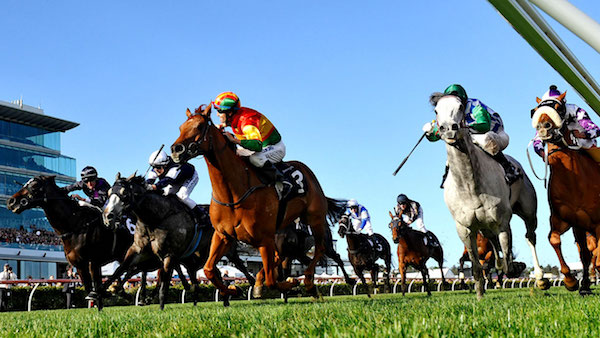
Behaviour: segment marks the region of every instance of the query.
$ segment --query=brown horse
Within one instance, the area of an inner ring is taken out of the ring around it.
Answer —
[[[406,270],[408,266],[412,266],[420,271],[423,277],[423,282],[428,295],[431,295],[429,284],[429,277],[428,270],[426,263],[430,257],[437,261],[441,272],[443,285],[447,284],[443,272],[443,249],[436,236],[431,234],[433,238],[439,245],[431,247],[424,244],[424,240],[425,234],[419,231],[413,230],[401,219],[400,215],[394,215],[390,212],[391,221],[389,226],[392,231],[393,241],[398,244],[397,255],[398,253],[399,271],[401,275],[402,294],[405,295],[406,283]]]
[[[586,239],[586,231],[598,237],[600,233],[600,172],[600,167],[585,151],[572,150],[571,136],[559,112],[565,110],[563,98],[566,92],[555,100],[541,102],[538,98],[538,106],[532,110],[532,123],[541,139],[548,144],[547,162],[550,168],[550,175],[548,187],[548,195],[551,215],[550,220],[551,230],[549,236],[549,241],[555,250],[559,260],[562,272],[565,276],[565,287],[570,291],[578,290],[578,281],[571,273],[562,255],[560,236],[573,227],[574,238],[579,247],[580,257],[584,267],[583,276],[579,290],[581,295],[591,294],[588,268],[591,262],[592,255],[587,246]],[[597,257],[595,263],[596,270],[600,268],[600,261]]]
[[[480,231],[477,235],[477,244],[478,256],[480,259],[480,263],[483,268],[484,276],[488,281],[492,282],[491,270],[495,265],[495,257],[492,244]],[[459,260],[459,278],[461,279],[461,283],[465,288],[464,273],[464,266],[465,262],[471,262],[471,258],[469,256],[466,246],[463,253]],[[496,287],[500,287],[501,285],[504,274],[501,269],[496,269],[498,277],[496,283]]]
[[[588,269],[590,276],[590,281],[592,284],[596,282],[596,278],[597,278],[596,274],[595,263],[598,258],[598,251],[600,250],[597,250],[598,246],[597,245],[598,242],[597,237],[588,232],[586,237],[586,241],[588,250],[592,253],[592,257],[590,265],[589,265]]]
[[[315,255],[305,271],[305,287],[312,296],[319,295],[313,281],[315,267],[324,254],[324,240],[328,216],[336,217],[334,209],[335,201],[325,197],[321,187],[313,172],[301,162],[286,162],[295,168],[294,173],[302,184],[305,194],[293,198],[286,203],[280,203],[275,188],[262,183],[255,168],[245,159],[236,154],[235,145],[227,140],[223,134],[213,123],[210,117],[211,108],[209,104],[206,108],[199,107],[194,114],[187,110],[187,119],[180,127],[180,135],[171,148],[173,160],[177,162],[187,161],[199,155],[204,155],[213,189],[210,210],[210,218],[216,230],[212,239],[209,257],[204,267],[204,271],[208,279],[225,295],[234,295],[240,291],[234,288],[225,286],[216,269],[216,264],[235,241],[239,240],[258,248],[262,258],[266,286],[270,288],[274,287],[283,292],[291,290],[296,284],[286,281],[277,281],[275,261],[275,233],[279,227],[291,224],[299,216],[302,222],[310,225],[315,241]],[[257,275],[257,280],[261,280],[263,276]]]

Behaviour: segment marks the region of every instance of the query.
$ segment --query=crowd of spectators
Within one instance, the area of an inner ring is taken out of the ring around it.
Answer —
[[[55,232],[35,227],[35,225],[31,225],[27,231],[22,225],[19,229],[13,228],[0,228],[0,242],[23,244],[32,244],[55,245],[62,245],[62,242]]]

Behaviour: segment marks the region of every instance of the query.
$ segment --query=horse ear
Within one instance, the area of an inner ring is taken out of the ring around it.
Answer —
[[[213,102],[211,101],[205,108],[202,112],[201,114],[206,117],[206,116],[210,116],[211,110],[211,109]]]
[[[188,118],[191,118],[192,116],[192,114],[190,110],[189,109],[188,107],[186,110],[186,114]]]
[[[137,171],[135,172],[126,179],[128,181],[129,181],[135,177]]]
[[[116,175],[115,180],[116,181],[120,179],[121,179],[121,175],[119,171]]]
[[[389,211],[389,214],[392,219],[394,218],[393,213],[392,215],[391,211]]]
[[[538,97],[536,97],[536,102],[539,104],[542,100]]]
[[[566,91],[567,93],[566,89],[558,98],[561,102],[565,100],[564,99],[566,95]]]

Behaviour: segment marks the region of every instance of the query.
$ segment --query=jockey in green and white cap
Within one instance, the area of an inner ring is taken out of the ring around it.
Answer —
[[[499,114],[479,100],[474,98],[469,98],[464,88],[458,84],[452,84],[445,89],[443,95],[453,95],[458,97],[463,104],[465,115],[464,121],[467,127],[470,129],[472,141],[476,144],[493,158],[500,163],[505,172],[505,179],[509,185],[515,182],[522,174],[518,168],[514,167],[510,161],[506,158],[502,152],[509,145],[509,136],[504,130],[503,122]],[[423,127],[427,139],[432,142],[440,140],[439,130],[436,121],[426,123]]]

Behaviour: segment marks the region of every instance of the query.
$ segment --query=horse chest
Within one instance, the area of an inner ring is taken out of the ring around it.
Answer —
[[[445,195],[446,203],[453,217],[457,223],[467,226],[472,225],[481,225],[500,224],[507,217],[511,214],[509,202],[495,196],[484,194],[473,196]]]

